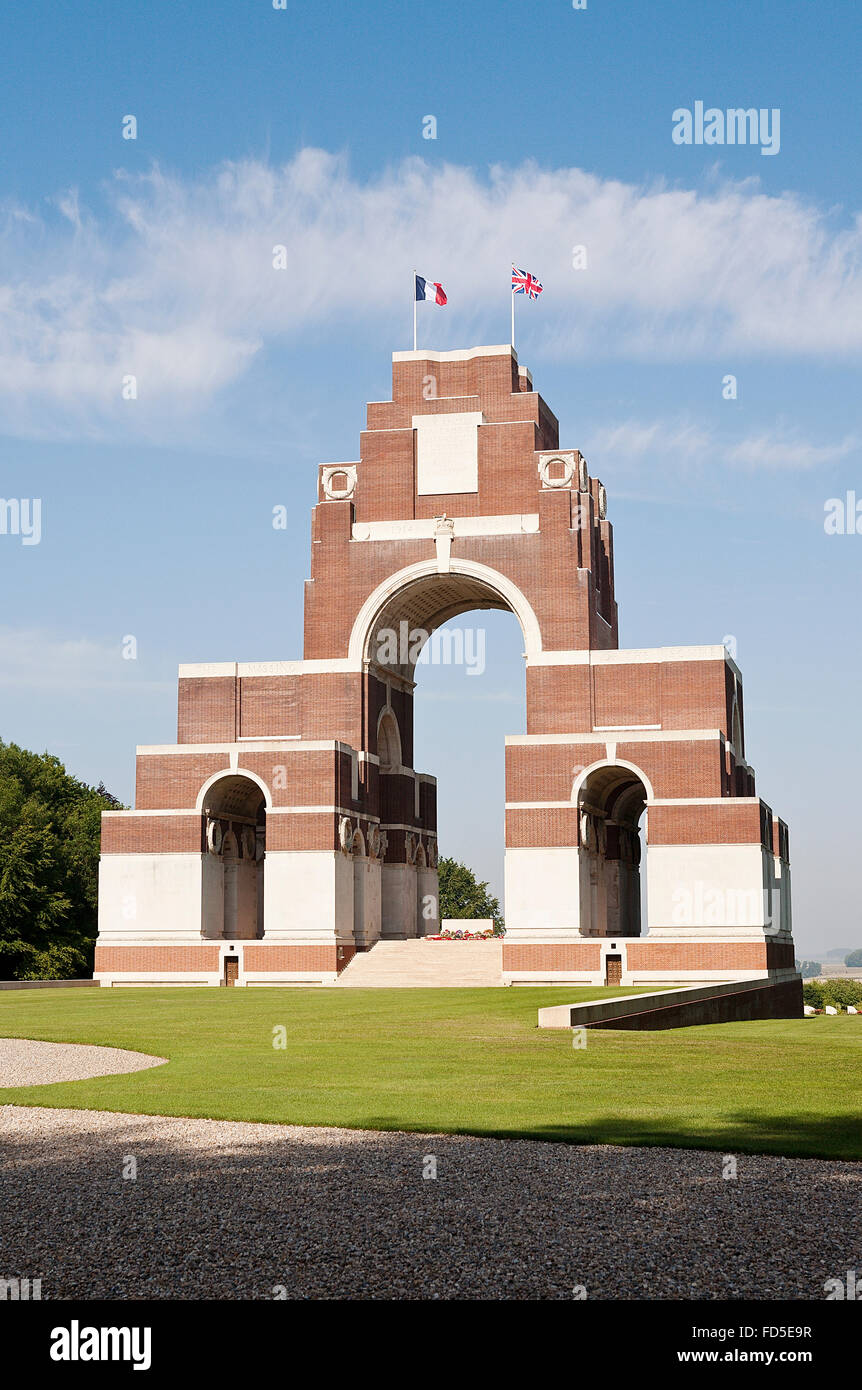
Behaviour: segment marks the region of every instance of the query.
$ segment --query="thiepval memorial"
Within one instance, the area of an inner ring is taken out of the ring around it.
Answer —
[[[668,984],[770,979],[778,994],[795,977],[787,827],[758,796],[746,753],[741,673],[723,645],[619,649],[612,532],[605,489],[576,448],[560,448],[558,423],[509,345],[446,352],[410,351],[393,354],[392,400],[370,403],[356,461],[320,464],[305,601],[303,660],[181,666],[179,675],[177,743],[138,748],[135,810],[104,813],[95,976],[103,984],[332,984],[357,951],[438,931],[436,781],[413,765],[413,692],[421,643],[447,620],[475,609],[511,609],[521,625],[526,669],[526,732],[507,738],[504,983]],[[641,909],[641,828],[645,821],[647,922]]]

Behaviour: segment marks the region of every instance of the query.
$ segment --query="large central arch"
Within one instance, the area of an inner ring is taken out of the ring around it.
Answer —
[[[367,748],[377,767],[379,826],[390,850],[380,866],[381,936],[398,939],[438,931],[436,867],[437,849],[436,778],[416,771],[413,750],[414,688],[417,662],[439,629],[462,614],[490,609],[513,614],[518,623],[526,653],[541,651],[541,635],[535,612],[516,584],[487,565],[468,561],[454,561],[441,570],[438,560],[401,567],[370,593],[356,616],[351,633],[349,664],[366,671],[368,682]],[[406,834],[406,847],[402,855],[400,846]],[[453,654],[449,645],[446,660]]]
[[[526,659],[531,659],[542,651],[541,629],[535,612],[519,587],[504,575],[486,565],[461,559],[450,559],[447,568],[441,571],[438,560],[410,565],[394,573],[370,594],[357,614],[350,636],[349,657],[350,664],[379,665],[379,636],[385,630],[401,635],[405,623],[409,641],[409,632],[420,631],[429,635],[450,619],[468,611],[494,609],[512,612],[518,620],[523,634]],[[415,660],[397,665],[415,666]]]

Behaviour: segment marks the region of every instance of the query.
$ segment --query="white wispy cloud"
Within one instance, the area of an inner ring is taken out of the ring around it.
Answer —
[[[770,433],[766,432],[750,436],[731,446],[728,452],[729,462],[750,468],[804,470],[837,462],[858,450],[860,441],[852,435],[834,443],[816,443],[785,432]]]
[[[862,350],[862,216],[844,220],[795,194],[768,196],[752,181],[698,190],[626,184],[574,169],[544,170],[530,162],[480,175],[471,169],[410,159],[371,180],[356,178],[343,157],[308,148],[280,168],[253,160],[224,164],[191,181],[153,170],[140,178],[118,174],[98,215],[75,188],[57,193],[52,219],[15,204],[0,220],[0,427],[12,432],[52,419],[91,433],[122,409],[121,378],[136,375],[141,405],[193,415],[214,395],[242,377],[260,350],[280,343],[297,344],[308,330],[389,322],[403,307],[413,264],[445,280],[453,311],[440,330],[497,341],[511,248],[543,276],[547,295],[530,329],[541,332],[547,355],[629,356],[682,361],[731,353],[856,359]],[[275,245],[287,247],[288,271],[272,269]],[[573,246],[587,247],[587,270],[572,269]]]
[[[136,661],[123,659],[121,643],[101,643],[85,638],[67,638],[47,630],[0,627],[0,687],[10,687],[20,690],[52,690],[58,692],[86,692],[107,690],[170,691],[175,688],[173,682],[140,679]]]
[[[835,442],[813,441],[783,427],[735,437],[684,419],[671,417],[648,420],[628,420],[615,422],[588,432],[586,447],[587,457],[601,459],[601,472],[608,477],[623,477],[632,472],[640,473],[645,463],[649,463],[651,472],[672,476],[683,472],[690,477],[716,468],[718,463],[739,469],[805,471],[838,462],[860,450],[860,440],[851,434]]]

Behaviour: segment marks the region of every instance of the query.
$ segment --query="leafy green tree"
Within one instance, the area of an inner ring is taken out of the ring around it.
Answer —
[[[862,949],[858,949],[848,954],[845,958],[844,964],[850,968],[855,968],[862,967]]]
[[[803,1001],[817,1008],[824,1008],[828,1005],[841,1009],[851,1005],[858,1008],[862,1005],[862,982],[848,979],[835,978],[824,981],[808,981],[803,986]]]
[[[823,985],[818,981],[807,981],[803,986],[803,999],[804,1003],[817,1009],[821,1009],[825,1007],[824,989]]]
[[[493,919],[495,934],[503,934],[504,922],[498,899],[489,893],[487,882],[478,882],[472,870],[452,858],[441,858],[438,863],[439,901],[440,918],[464,919]]]
[[[862,981],[840,978],[828,979],[824,986],[824,994],[827,1002],[837,1006],[846,1007],[850,1005],[857,1007],[862,1003]]]
[[[120,803],[101,786],[95,790],[68,774],[59,759],[48,754],[38,755],[0,740],[0,979],[40,979],[77,977],[91,973],[96,922],[100,821],[102,809],[117,809]]]

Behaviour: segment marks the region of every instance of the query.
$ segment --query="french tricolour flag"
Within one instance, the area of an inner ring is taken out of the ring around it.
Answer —
[[[441,284],[427,280],[417,274],[415,274],[415,301],[430,301],[442,306],[447,304],[447,297]]]

